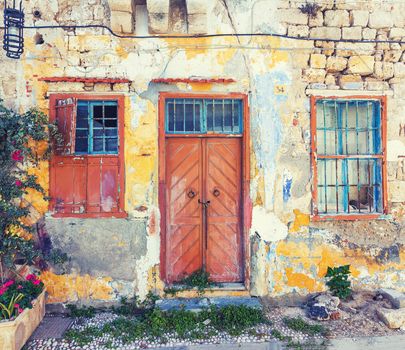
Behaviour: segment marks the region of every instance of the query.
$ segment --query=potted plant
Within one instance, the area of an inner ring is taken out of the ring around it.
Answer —
[[[0,350],[19,350],[43,318],[45,297],[44,285],[36,275],[28,273],[34,269],[41,270],[48,268],[47,261],[54,260],[63,261],[67,256],[51,250],[50,239],[42,234],[38,235],[38,221],[43,213],[32,203],[26,198],[33,198],[37,201],[46,200],[46,192],[39,183],[36,175],[36,167],[48,159],[52,138],[58,139],[55,125],[49,123],[46,115],[37,110],[33,109],[21,114],[6,108],[0,98],[0,336]]]
[[[3,283],[0,287],[0,350],[18,350],[22,348],[25,343],[42,320],[45,313],[45,290],[44,285],[38,277],[34,274],[28,274],[24,280],[18,279],[10,279]]]

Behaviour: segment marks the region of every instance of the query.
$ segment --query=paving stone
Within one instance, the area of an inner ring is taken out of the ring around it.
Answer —
[[[65,331],[73,324],[73,319],[69,317],[57,316],[45,316],[41,323],[31,336],[30,340],[42,339],[55,338],[62,338]]]
[[[405,308],[405,294],[393,289],[379,289],[378,292],[380,294],[390,301],[394,308],[398,309],[401,308]]]
[[[198,312],[207,307],[214,305],[221,307],[232,305],[240,306],[242,305],[253,308],[261,308],[262,306],[257,298],[245,297],[219,297],[215,298],[179,298],[159,300],[155,304],[162,310],[166,311],[170,310],[183,308],[186,310]]]

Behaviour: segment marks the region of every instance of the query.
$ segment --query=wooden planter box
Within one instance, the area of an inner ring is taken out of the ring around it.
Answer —
[[[33,303],[33,309],[25,309],[17,318],[12,321],[4,322],[0,322],[0,350],[20,350],[24,345],[34,331],[42,320],[45,314],[45,289]]]

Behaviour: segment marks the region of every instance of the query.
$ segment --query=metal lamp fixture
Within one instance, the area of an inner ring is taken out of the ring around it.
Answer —
[[[16,8],[16,2],[17,1],[13,0],[13,6],[8,8],[7,4],[7,0],[5,0],[4,13],[4,27],[3,48],[6,52],[7,57],[15,59],[19,59],[24,49],[23,26],[24,28],[24,14],[22,10],[22,1],[20,1],[19,8],[20,9]]]

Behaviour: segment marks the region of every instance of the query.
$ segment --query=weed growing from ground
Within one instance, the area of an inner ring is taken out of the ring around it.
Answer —
[[[352,283],[348,279],[351,273],[350,270],[350,265],[342,265],[344,266],[333,267],[335,268],[328,267],[327,272],[325,276],[328,280],[326,283],[333,295],[345,300],[351,295],[352,291],[350,287]]]
[[[91,306],[89,307],[84,306],[82,307],[77,307],[76,305],[72,304],[68,304],[67,307],[69,309],[71,317],[86,318],[91,318],[95,316],[96,310],[95,308]]]
[[[328,333],[328,329],[324,326],[315,324],[315,325],[305,322],[301,317],[298,317],[294,318],[284,318],[284,322],[286,326],[293,330],[300,332],[305,333],[312,336],[316,335],[320,335],[324,336]]]
[[[94,339],[102,335],[109,334],[110,340],[106,346],[112,346],[111,339],[120,340],[125,344],[141,339],[157,339],[162,342],[166,341],[166,334],[175,334],[178,338],[191,340],[208,338],[220,332],[225,331],[232,335],[239,335],[247,331],[258,324],[267,322],[261,310],[247,307],[230,305],[222,308],[212,307],[204,310],[198,313],[182,309],[165,312],[157,308],[146,310],[144,314],[133,318],[121,317],[107,323],[100,328],[88,327],[81,331],[77,330],[71,330],[66,333],[66,338],[77,343],[80,347],[89,343]]]

